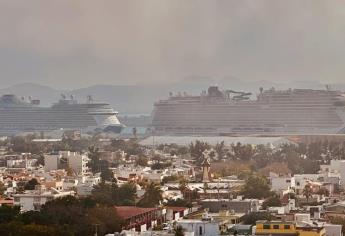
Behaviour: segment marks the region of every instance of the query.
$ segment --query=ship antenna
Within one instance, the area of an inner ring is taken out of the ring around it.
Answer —
[[[66,95],[63,93],[61,93],[61,96],[64,101],[66,99]]]
[[[93,99],[91,95],[87,95],[87,100],[90,104],[93,100]]]

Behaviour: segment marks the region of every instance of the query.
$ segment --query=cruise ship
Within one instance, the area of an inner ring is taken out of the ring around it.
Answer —
[[[119,133],[123,127],[120,123],[117,117],[117,113],[107,103],[95,102],[90,95],[85,103],[80,103],[72,96],[68,97],[63,94],[61,99],[50,107],[44,107],[40,106],[40,100],[20,98],[12,94],[8,94],[0,97],[0,135],[12,135],[24,132],[39,132],[59,130],[75,130],[90,131],[95,130]]]
[[[261,88],[258,92],[256,99],[252,99],[252,94],[230,90],[221,91],[217,86],[211,86],[208,91],[204,91],[198,96],[193,96],[185,94],[171,95],[167,100],[161,100],[155,103],[152,115],[152,124],[154,132],[164,134],[202,134],[225,135],[267,135],[302,134],[336,134],[345,132],[345,94],[339,91],[333,91],[328,87],[323,90],[301,89],[291,89],[282,91],[274,89],[265,90]]]

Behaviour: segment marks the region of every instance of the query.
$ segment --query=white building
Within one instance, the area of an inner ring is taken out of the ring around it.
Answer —
[[[74,195],[74,191],[59,191],[55,189],[51,188],[49,191],[44,188],[44,186],[40,186],[38,185],[35,190],[29,190],[22,194],[14,194],[14,205],[20,206],[21,207],[21,211],[26,212],[24,211],[40,210],[41,207],[47,202],[60,197],[63,197],[71,195],[72,196]]]
[[[88,170],[87,164],[89,160],[86,154],[80,154],[76,152],[64,151],[62,151],[57,154],[45,155],[44,159],[45,161],[44,171],[58,170],[57,169],[71,168],[76,175],[81,175],[85,174]]]
[[[185,231],[190,232],[194,232],[194,236],[216,236],[220,235],[219,227],[219,223],[215,221],[210,217],[209,218],[208,213],[204,213],[202,219],[198,220],[199,219],[180,219],[176,221],[177,225],[182,227]]]
[[[44,155],[44,169],[46,172],[59,169],[60,157],[60,155],[58,154],[53,154],[49,155]]]
[[[284,177],[279,176],[277,177],[271,177],[271,189],[276,192],[281,192],[290,189],[295,188],[295,178],[293,177],[288,176],[284,176]]]
[[[70,152],[67,153],[69,154],[65,156],[67,159],[68,166],[78,175],[82,175],[86,173],[88,170],[87,164],[89,160],[86,154],[79,154],[75,152],[70,153]]]

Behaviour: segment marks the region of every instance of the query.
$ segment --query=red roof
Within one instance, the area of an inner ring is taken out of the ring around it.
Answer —
[[[176,212],[184,211],[185,210],[189,208],[185,207],[180,207],[168,206],[164,208],[169,209],[170,209]]]
[[[128,219],[133,217],[139,215],[152,211],[157,210],[157,208],[142,208],[131,206],[116,206],[115,208],[119,217],[120,217],[124,219]]]
[[[5,205],[13,205],[14,204],[14,200],[12,199],[0,199],[0,205],[4,204]]]

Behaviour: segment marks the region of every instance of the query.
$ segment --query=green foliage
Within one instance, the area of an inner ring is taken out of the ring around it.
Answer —
[[[131,205],[135,205],[136,189],[136,185],[131,183],[125,183],[119,188],[118,189],[118,201],[116,205],[127,205],[125,206]]]
[[[145,207],[155,207],[160,204],[161,201],[163,200],[162,195],[162,191],[160,188],[160,186],[152,182],[145,188],[146,191],[142,198],[138,203],[138,206]]]
[[[98,203],[111,206],[112,205],[134,205],[135,203],[136,191],[136,187],[134,184],[130,183],[126,183],[119,187],[115,183],[109,184],[104,183],[100,183],[100,184],[94,187],[91,198]]]
[[[33,178],[27,182],[24,187],[25,190],[34,190],[36,185],[40,185],[39,184],[36,178]]]
[[[143,155],[143,147],[139,145],[136,139],[134,140],[128,140],[128,141],[120,139],[116,139],[112,141],[111,146],[111,147],[113,151],[122,150],[128,154],[129,155]]]
[[[179,207],[186,207],[191,208],[192,206],[192,204],[184,199],[177,198],[179,199],[175,200],[169,199],[165,204],[166,206]]]
[[[6,190],[7,189],[2,181],[1,183],[0,181],[0,196],[2,196]]]
[[[273,219],[273,217],[270,213],[266,212],[251,212],[243,217],[243,224],[252,225],[253,225],[259,220],[267,220],[269,221]]]
[[[200,140],[196,140],[194,144],[193,141],[189,146],[189,150],[192,157],[196,159],[199,164],[202,162],[203,158],[203,152],[211,147],[210,146],[207,142],[199,141]]]
[[[180,176],[176,175],[173,175],[169,176],[164,176],[162,180],[162,184],[164,185],[165,183],[172,182],[176,182],[180,180],[181,178]]]
[[[225,144],[223,140],[222,142],[216,144],[215,149],[216,152],[219,159],[221,159],[225,157],[225,152],[226,152],[225,148]]]
[[[16,206],[13,207],[4,205],[0,207],[0,224],[3,223],[11,221],[16,219],[19,214],[20,210],[20,207]]]
[[[282,205],[280,199],[278,195],[274,194],[274,195],[270,197],[264,201],[262,207],[264,208],[262,209],[267,209],[269,207],[280,207]]]
[[[145,156],[139,156],[136,161],[136,165],[144,167],[148,166],[148,158]]]
[[[105,169],[101,171],[101,175],[100,176],[103,182],[104,181],[114,181],[114,175],[112,171],[108,168],[105,168]]]
[[[94,174],[95,173],[102,171],[100,169],[100,155],[99,148],[95,147],[96,146],[92,146],[88,148],[88,156],[90,160],[88,163],[88,166]]]
[[[31,224],[25,225],[20,222],[13,221],[8,223],[2,224],[0,224],[0,235],[5,236],[12,236],[16,235],[27,236],[58,236],[62,235],[67,236],[71,236],[75,235],[68,227],[58,226],[51,226],[35,224]]]
[[[251,198],[262,199],[267,197],[271,195],[270,188],[270,187],[267,182],[267,180],[263,177],[256,175],[251,175],[246,181],[245,185],[244,185],[242,190],[241,193],[242,194],[247,198]]]
[[[303,190],[302,194],[306,197],[307,201],[308,204],[309,200],[309,199],[312,195],[312,189],[310,184],[306,184]]]
[[[170,162],[163,162],[165,163],[159,162],[157,162],[153,164],[151,166],[152,171],[153,170],[159,170],[167,168],[171,166],[173,164]]]

